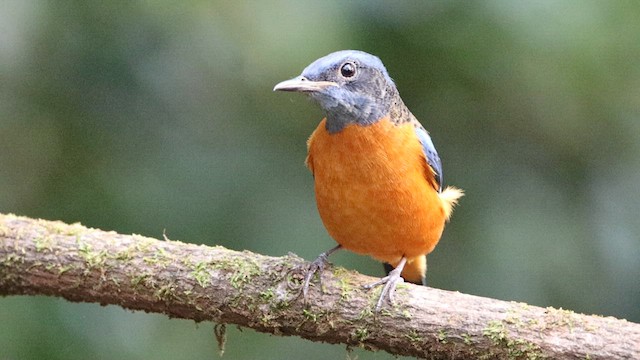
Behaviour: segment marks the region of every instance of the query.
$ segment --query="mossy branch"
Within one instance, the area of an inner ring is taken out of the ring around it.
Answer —
[[[551,308],[541,308],[520,303],[502,301],[412,285],[403,286],[398,290],[395,306],[388,306],[376,315],[372,311],[379,291],[364,292],[360,286],[374,279],[333,266],[323,276],[323,291],[314,286],[306,305],[299,295],[301,274],[307,263],[293,254],[278,258],[214,247],[201,246],[173,241],[162,241],[137,235],[125,235],[56,222],[0,214],[0,295],[49,295],[77,301],[119,305],[125,308],[166,314],[170,317],[235,324],[278,335],[295,335],[311,340],[386,351],[393,354],[435,359],[640,359],[640,325],[609,317],[588,316]]]

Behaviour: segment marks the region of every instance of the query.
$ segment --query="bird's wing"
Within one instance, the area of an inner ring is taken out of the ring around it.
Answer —
[[[438,189],[439,193],[442,191],[443,177],[442,165],[441,160],[429,135],[427,131],[421,126],[415,128],[416,134],[418,138],[422,145],[422,147],[427,163],[433,172]]]

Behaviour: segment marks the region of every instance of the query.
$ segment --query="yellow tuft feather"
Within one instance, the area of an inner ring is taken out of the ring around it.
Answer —
[[[464,191],[455,187],[449,186],[442,191],[439,195],[440,199],[443,203],[445,217],[448,221],[452,213],[453,209],[457,204],[459,199],[464,195]]]

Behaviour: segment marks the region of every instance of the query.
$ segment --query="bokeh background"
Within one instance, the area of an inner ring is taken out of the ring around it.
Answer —
[[[310,260],[334,245],[323,228],[314,205],[312,177],[304,167],[305,141],[322,116],[319,109],[299,94],[272,93],[274,83],[298,75],[308,63],[332,51],[351,48],[375,53],[383,60],[408,106],[431,133],[444,162],[445,181],[467,191],[429,265],[428,279],[432,287],[640,321],[640,3],[631,1],[431,1],[427,2],[257,1],[129,1],[123,2],[6,0],[0,8],[0,211],[82,224],[103,229],[161,237],[164,230],[170,238],[278,256],[290,251]],[[0,359],[210,359],[218,356],[210,322],[201,324],[92,304],[73,304],[55,298],[0,297]],[[230,328],[225,359],[346,358],[346,348]],[[381,265],[370,259],[341,252],[332,261],[371,275],[381,275]],[[350,355],[369,360],[391,357],[357,350]]]

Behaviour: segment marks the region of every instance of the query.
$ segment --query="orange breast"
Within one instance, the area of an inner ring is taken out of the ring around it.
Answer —
[[[430,253],[441,237],[445,220],[443,206],[434,187],[433,174],[427,164],[412,124],[396,126],[386,119],[369,126],[349,125],[337,134],[329,134],[325,128],[326,119],[322,121],[309,139],[309,152],[307,163],[314,175],[318,210],[325,226],[332,237],[345,248],[357,253],[370,255],[380,260],[394,264],[403,256],[410,258]]]

